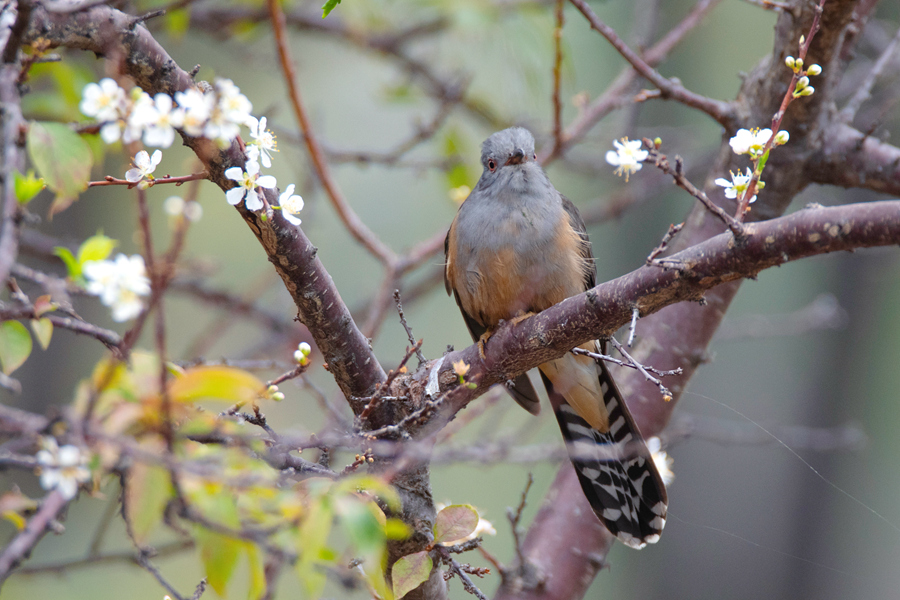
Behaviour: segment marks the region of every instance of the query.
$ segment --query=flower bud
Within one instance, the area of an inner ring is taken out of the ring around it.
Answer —
[[[803,76],[798,80],[797,84],[796,89],[801,90],[809,86],[809,78],[805,76]]]
[[[789,140],[789,132],[785,130],[781,130],[776,134],[775,139],[775,145],[782,145],[786,144]]]
[[[801,96],[810,96],[815,92],[815,88],[811,86],[808,86],[803,89],[800,93]]]
[[[787,56],[785,60],[785,65],[789,68],[793,70],[795,69],[795,58],[791,56]]]
[[[822,73],[822,67],[817,64],[812,64],[806,71],[807,75],[816,76]]]

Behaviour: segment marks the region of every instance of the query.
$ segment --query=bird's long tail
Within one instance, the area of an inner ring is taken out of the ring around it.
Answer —
[[[666,522],[667,508],[666,490],[651,455],[606,366],[602,363],[598,367],[599,382],[608,416],[609,429],[605,434],[592,427],[558,394],[552,390],[552,384],[544,377],[558,421],[569,450],[569,454],[585,495],[598,518],[623,543],[633,548],[639,549],[658,540]]]

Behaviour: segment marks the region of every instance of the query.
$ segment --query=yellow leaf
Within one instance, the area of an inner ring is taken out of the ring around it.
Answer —
[[[42,349],[46,350],[51,340],[53,332],[53,325],[49,318],[31,319],[31,327]]]
[[[192,403],[202,400],[212,400],[221,401],[233,404],[240,403],[249,403],[258,399],[265,390],[264,384],[257,378],[248,372],[238,369],[219,366],[202,366],[187,370],[185,375],[174,380],[169,387],[169,396],[175,402]]]

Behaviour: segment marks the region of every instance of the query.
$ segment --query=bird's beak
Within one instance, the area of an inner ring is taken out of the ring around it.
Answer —
[[[526,161],[526,155],[523,149],[519,148],[514,151],[505,164],[508,165],[520,164]]]

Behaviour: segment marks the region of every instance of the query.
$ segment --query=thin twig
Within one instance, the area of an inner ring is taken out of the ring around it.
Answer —
[[[718,218],[729,228],[736,239],[741,239],[745,235],[742,224],[709,199],[706,194],[691,183],[684,174],[684,168],[682,158],[676,155],[674,169],[669,165],[668,157],[660,152],[653,141],[644,138],[643,143],[649,154],[647,162],[652,162],[664,173],[673,177],[676,184],[701,202],[705,208]],[[655,260],[650,262],[655,265]]]
[[[634,359],[614,337],[609,337],[612,344],[620,354],[633,364],[635,368],[643,374],[646,379],[658,387],[665,401],[671,400],[673,396],[670,390],[662,384],[660,380],[649,373],[649,369]],[[676,375],[682,373],[680,368],[669,374]]]
[[[585,16],[592,28],[599,32],[632,66],[639,74],[659,88],[665,98],[675,100],[685,105],[702,111],[724,126],[729,127],[734,119],[734,109],[729,103],[709,98],[687,90],[681,83],[676,80],[667,79],[654,70],[646,61],[626,44],[613,29],[600,20],[585,0],[570,0],[573,5]]]
[[[800,69],[794,72],[778,111],[774,114],[770,125],[771,135],[761,151],[760,156],[766,156],[775,145],[775,141],[788,107],[794,99],[794,94],[798,81],[807,74],[805,69]],[[742,196],[740,197],[735,217],[741,223],[749,209],[749,205],[757,192],[760,175],[759,168],[755,168],[753,173]],[[820,0],[814,11],[814,16],[808,34],[799,49],[797,61],[801,61],[801,64],[805,64],[808,51],[812,43],[813,38],[820,28],[820,21],[826,0]]]
[[[553,67],[553,90],[552,94],[553,108],[553,131],[554,149],[560,147],[563,142],[561,88],[562,45],[562,38],[564,22],[564,6],[565,0],[557,0],[555,13],[556,23],[554,31],[554,51],[555,53]]]
[[[629,328],[629,335],[627,344],[630,348],[633,345],[636,329],[637,322],[640,315],[640,311],[639,307],[635,306],[632,310],[632,317],[631,322]]]
[[[88,187],[115,186],[115,185],[126,186],[129,190],[137,187],[144,186],[144,189],[161,184],[172,184],[179,186],[191,181],[205,180],[209,178],[209,173],[205,171],[199,173],[182,176],[168,176],[135,182],[116,178],[111,176],[107,176],[101,181],[95,181],[89,182]]]
[[[866,76],[864,80],[852,97],[841,111],[840,116],[843,121],[847,123],[851,123],[864,102],[870,98],[872,87],[885,68],[895,56],[895,52],[900,42],[900,27],[893,38],[887,45]]]
[[[372,396],[365,398],[358,398],[355,400],[366,400],[368,403],[358,417],[359,422],[365,421],[382,400],[382,395],[390,386],[398,375],[404,371],[405,365],[408,361],[421,347],[423,341],[419,340],[412,348],[408,348],[403,358],[396,369],[389,372],[385,381],[380,384]]]
[[[667,232],[662,239],[660,243],[648,256],[645,262],[648,266],[652,265],[656,258],[667,248],[668,244],[677,233],[681,231],[685,224],[685,221],[678,224],[671,224]],[[629,347],[631,344],[629,341]]]
[[[348,231],[359,242],[374,256],[384,264],[389,264],[395,260],[395,253],[380,240],[362,221],[348,204],[332,175],[320,146],[313,132],[306,108],[302,100],[297,82],[296,72],[287,39],[285,15],[278,0],[267,0],[278,55],[292,107],[301,130],[316,173],[326,193]]]
[[[522,492],[520,501],[515,511],[510,508],[507,509],[507,516],[510,522],[513,536],[516,554],[520,565],[526,564],[526,559],[523,552],[520,526],[522,515],[526,505],[527,496],[534,481],[533,474],[529,472],[527,478],[526,484]]]
[[[416,348],[416,354],[418,362],[418,366],[421,367],[427,360],[421,351],[421,347],[422,341],[416,342],[411,329],[406,320],[402,307],[400,291],[399,289],[394,291],[393,297],[395,301],[401,324],[406,332],[411,346]]]

